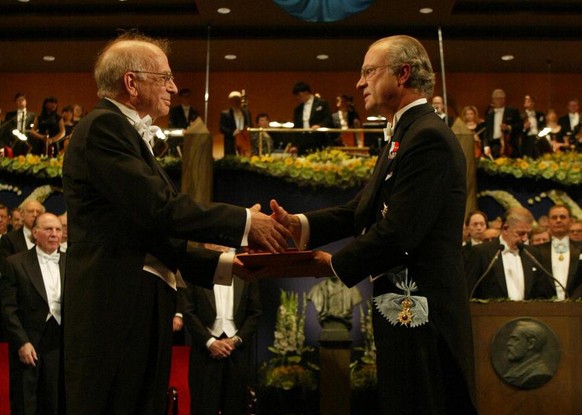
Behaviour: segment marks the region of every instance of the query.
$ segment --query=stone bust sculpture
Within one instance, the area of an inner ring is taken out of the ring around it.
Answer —
[[[335,276],[326,279],[312,287],[307,296],[308,300],[312,302],[316,308],[318,320],[324,330],[340,330],[347,331],[351,330],[352,324],[352,320],[353,308],[362,301],[361,293],[357,287],[348,288]]]

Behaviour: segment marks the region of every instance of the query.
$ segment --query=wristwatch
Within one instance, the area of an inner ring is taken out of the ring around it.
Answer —
[[[236,335],[232,337],[231,338],[236,348],[237,347],[243,342],[241,338],[238,336]]]

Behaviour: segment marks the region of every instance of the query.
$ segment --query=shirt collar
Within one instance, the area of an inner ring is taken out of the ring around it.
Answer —
[[[396,112],[396,113],[391,124],[392,126],[392,130],[393,132],[399,120],[404,113],[411,108],[427,103],[427,99],[425,98],[420,98],[410,103]]]
[[[151,117],[148,115],[142,119],[137,112],[133,109],[110,98],[105,98],[109,101],[118,107],[119,109],[126,117],[133,126],[137,128],[140,123],[146,122],[149,117],[149,124],[151,124]]]

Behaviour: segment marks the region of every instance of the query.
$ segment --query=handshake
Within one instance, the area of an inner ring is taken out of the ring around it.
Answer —
[[[310,252],[305,255],[297,255],[290,257],[284,254],[289,252],[288,247],[288,241],[292,240],[296,247],[300,248],[299,243],[301,237],[302,227],[299,217],[284,210],[275,200],[270,200],[270,207],[272,211],[272,215],[266,215],[260,211],[261,207],[257,204],[250,208],[251,214],[251,226],[248,237],[250,254],[260,251],[266,251],[273,255],[268,255],[268,260],[258,264],[251,264],[243,259],[249,254],[242,254],[234,258],[233,273],[246,280],[253,280],[276,277],[325,277],[334,275],[331,265],[331,254],[321,251]]]

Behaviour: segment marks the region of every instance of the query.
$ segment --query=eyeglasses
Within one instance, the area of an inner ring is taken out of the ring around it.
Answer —
[[[391,65],[383,65],[379,66],[375,66],[362,68],[360,73],[363,78],[367,81],[377,72],[377,70],[389,67]]]
[[[145,71],[135,70],[131,70],[131,72],[138,73],[153,75],[156,75],[160,77],[159,79],[163,79],[164,85],[165,87],[170,81],[174,82],[174,76],[171,72],[161,73]]]

